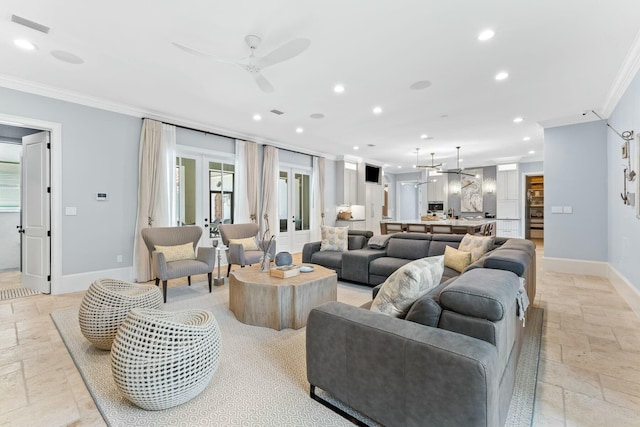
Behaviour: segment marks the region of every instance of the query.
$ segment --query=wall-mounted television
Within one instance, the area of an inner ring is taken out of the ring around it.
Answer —
[[[381,172],[381,167],[367,164],[365,166],[365,182],[368,182],[380,184]]]

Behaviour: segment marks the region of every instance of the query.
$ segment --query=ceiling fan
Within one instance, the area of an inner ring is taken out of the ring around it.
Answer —
[[[462,168],[460,168],[459,161],[460,161],[459,156],[460,158],[459,152],[460,154],[460,146],[456,146],[457,152],[457,165],[456,169],[446,170],[439,170],[438,172],[444,173],[461,175],[470,176],[475,176],[474,174],[470,174],[465,172],[464,173]]]
[[[270,93],[274,91],[273,85],[263,76],[262,71],[265,68],[290,59],[302,53],[310,46],[310,39],[301,38],[295,39],[288,42],[269,53],[261,57],[257,57],[255,53],[261,41],[260,37],[253,35],[246,35],[245,40],[250,50],[250,54],[248,58],[238,61],[224,58],[195,49],[177,42],[171,42],[174,46],[188,53],[211,58],[217,61],[229,63],[237,65],[241,67],[253,77],[259,87],[263,92]]]
[[[418,162],[418,157],[416,163],[416,168],[436,169],[441,166],[442,166],[442,163],[436,164],[434,164],[434,157],[435,153],[431,153],[431,165],[420,165]],[[418,153],[420,149],[416,147],[416,153],[418,156]]]

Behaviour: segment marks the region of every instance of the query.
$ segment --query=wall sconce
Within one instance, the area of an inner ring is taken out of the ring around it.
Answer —
[[[483,185],[483,192],[490,194],[493,194],[496,190],[496,181],[493,179],[489,178],[484,180]]]
[[[460,192],[460,181],[451,181],[449,185],[450,192],[453,194],[459,194]]]

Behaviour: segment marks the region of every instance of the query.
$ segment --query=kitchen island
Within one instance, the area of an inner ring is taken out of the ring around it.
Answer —
[[[495,236],[496,224],[496,219],[476,218],[470,218],[468,219],[450,219],[430,220],[424,221],[419,219],[405,220],[400,222],[389,220],[381,221],[381,230],[382,234],[388,234],[393,229],[402,229],[402,231],[415,232],[423,232],[437,234],[476,234],[486,229],[485,225],[492,224],[490,234]],[[387,224],[391,225],[388,230]]]

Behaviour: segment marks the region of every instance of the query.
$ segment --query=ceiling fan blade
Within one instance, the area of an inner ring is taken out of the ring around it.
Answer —
[[[476,176],[475,174],[471,174],[464,172],[460,171],[459,174],[462,175],[474,177]]]
[[[187,46],[177,42],[171,42],[174,46],[190,54],[205,57],[211,58],[217,61],[222,62],[234,64],[238,64],[238,62],[201,51],[197,49]]]
[[[262,74],[258,73],[251,73],[254,78],[257,84],[262,91],[266,93],[271,93],[275,90],[273,86]]]
[[[295,39],[276,49],[263,57],[258,59],[256,65],[262,69],[264,68],[292,58],[300,54],[308,48],[310,44],[310,39],[300,38],[299,39]]]

